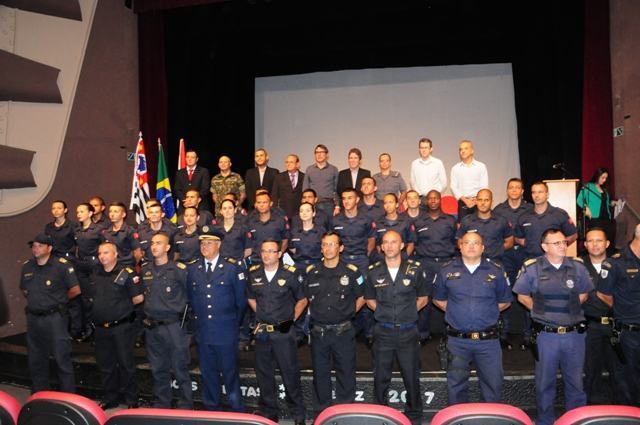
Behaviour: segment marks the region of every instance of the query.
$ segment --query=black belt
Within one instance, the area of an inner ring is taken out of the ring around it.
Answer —
[[[255,334],[262,332],[272,333],[278,331],[282,333],[288,333],[293,323],[293,320],[287,320],[276,324],[258,323],[254,331]]]
[[[67,312],[66,307],[62,305],[59,305],[55,307],[50,309],[41,309],[43,310],[36,309],[32,309],[28,307],[25,308],[25,312],[32,315],[39,316],[46,316],[57,313],[61,313],[63,314]]]
[[[313,324],[312,327],[313,330],[318,330],[322,332],[326,332],[331,331],[339,334],[349,330],[352,328],[352,321],[347,321],[337,324]]]
[[[479,331],[475,331],[467,332],[461,331],[448,327],[447,330],[447,335],[449,336],[466,339],[478,340],[495,339],[499,338],[499,333],[497,327],[493,327],[485,330]]]
[[[588,321],[598,323],[604,325],[609,325],[613,324],[613,318],[608,316],[600,316],[602,317],[585,315],[585,317]]]
[[[416,322],[407,323],[401,324],[396,324],[388,322],[378,322],[378,326],[379,325],[384,328],[389,329],[406,330],[414,328],[416,326]]]
[[[158,326],[170,325],[171,324],[176,323],[180,321],[180,319],[176,318],[177,319],[160,320],[156,320],[148,317],[143,320],[143,324],[145,328],[150,329],[152,329]]]
[[[96,327],[106,328],[104,329],[112,328],[118,326],[122,324],[129,323],[133,322],[135,320],[136,316],[135,312],[132,312],[130,315],[124,318],[112,321],[101,323],[100,324],[93,322]]]
[[[537,332],[544,332],[551,333],[564,334],[578,330],[578,333],[582,333],[586,331],[586,326],[582,323],[578,323],[573,325],[565,326],[560,326],[546,325],[533,321],[533,329]]]
[[[620,330],[631,331],[640,331],[640,325],[638,324],[627,324],[619,322],[617,322],[616,325],[616,329]]]

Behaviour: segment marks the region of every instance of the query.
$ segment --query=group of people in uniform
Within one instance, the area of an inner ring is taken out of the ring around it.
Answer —
[[[180,391],[175,407],[193,408],[188,328],[194,335],[203,382],[202,399],[205,409],[222,410],[222,383],[229,409],[243,412],[238,365],[238,349],[255,349],[255,369],[260,391],[260,414],[277,421],[279,408],[274,366],[280,370],[290,413],[296,423],[305,423],[306,413],[301,390],[297,348],[308,335],[311,352],[315,401],[319,410],[334,403],[354,402],[355,394],[356,337],[360,334],[372,349],[375,401],[387,405],[393,365],[397,361],[407,393],[405,413],[415,423],[420,423],[423,409],[420,387],[420,346],[430,338],[430,313],[434,307],[443,311],[446,324],[440,363],[446,368],[449,404],[469,402],[469,376],[475,367],[484,401],[501,402],[503,377],[501,339],[517,303],[526,308],[528,343],[534,351],[538,424],[553,424],[557,369],[562,370],[566,408],[610,401],[637,406],[640,376],[640,228],[624,251],[607,258],[608,233],[595,226],[586,233],[584,259],[567,257],[567,246],[577,240],[576,228],[565,211],[549,204],[546,183],[531,184],[532,205],[523,199],[524,183],[516,177],[507,182],[507,199],[494,208],[485,165],[474,159],[473,144],[465,139],[459,146],[461,162],[452,168],[451,188],[459,201],[458,217],[443,213],[440,202],[447,183],[441,161],[432,156],[432,141],[422,138],[418,143],[420,157],[412,164],[411,190],[390,166],[390,154],[380,154],[380,174],[359,168],[362,154],[356,147],[349,152],[349,169],[340,171],[328,162],[328,148],[316,145],[314,163],[301,173],[297,155],[288,155],[283,173],[267,166],[268,156],[263,148],[255,153],[256,166],[243,178],[232,171],[229,157],[220,157],[220,173],[209,180],[194,151],[187,152],[187,168],[178,172],[174,187],[181,202],[178,226],[166,219],[157,200],[146,203],[148,219],[135,229],[126,223],[127,208],[118,201],[107,206],[99,196],[76,207],[77,224],[68,219],[65,201],[52,202],[52,221],[30,243],[33,257],[24,263],[20,285],[26,296],[28,354],[34,392],[48,387],[48,358],[52,354],[57,364],[61,391],[76,391],[71,359],[71,337],[81,342],[95,337],[96,359],[104,384],[103,408],[115,407],[122,400],[132,408],[138,405],[133,351],[136,338],[143,334],[153,377],[154,407],[172,407],[171,375]],[[606,369],[615,389],[613,395],[603,394],[602,378]],[[241,208],[246,196],[252,207]],[[215,207],[208,210],[208,192]],[[330,376],[335,369],[335,391]]]

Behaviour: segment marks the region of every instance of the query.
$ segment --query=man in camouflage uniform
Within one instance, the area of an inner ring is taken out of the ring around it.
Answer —
[[[220,173],[214,176],[211,180],[211,188],[212,198],[215,205],[215,215],[219,215],[220,211],[220,204],[224,197],[228,193],[234,193],[238,198],[238,205],[242,204],[245,198],[245,186],[244,181],[240,175],[231,171],[231,159],[227,156],[221,156],[218,163]]]

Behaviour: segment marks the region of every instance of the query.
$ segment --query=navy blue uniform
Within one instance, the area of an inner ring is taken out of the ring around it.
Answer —
[[[369,263],[367,248],[369,238],[375,238],[375,230],[372,221],[365,215],[359,211],[355,217],[347,217],[343,211],[331,219],[331,229],[339,235],[344,247],[341,257],[345,262],[355,264],[359,269],[362,274],[366,273]]]
[[[610,260],[613,266],[610,271],[613,275],[606,284],[599,287],[599,291],[607,295],[613,295],[614,299],[613,308],[616,330],[620,332],[620,345],[626,361],[622,363],[618,358],[615,363],[615,371],[616,387],[614,393],[615,403],[620,404],[637,406],[640,395],[640,259],[631,249],[629,244],[619,254],[615,254]]]
[[[211,212],[207,210],[199,210],[198,214],[198,218],[196,224],[198,227],[202,227],[202,226],[211,224],[214,218]],[[179,230],[184,228],[185,226],[183,215],[182,214],[178,216],[178,221],[177,227]]]
[[[222,382],[224,385],[231,409],[235,411],[242,411],[238,361],[238,335],[239,325],[247,307],[245,275],[237,260],[231,258],[225,259],[219,255],[215,261],[207,272],[207,262],[201,257],[193,261],[188,267],[187,290],[195,324],[195,331],[198,348],[200,367],[202,373],[203,389],[202,396],[204,407],[208,410],[221,410],[220,397]]]
[[[478,233],[482,238],[485,249],[483,255],[488,258],[495,260],[502,263],[502,259],[504,252],[504,239],[513,236],[513,230],[508,221],[501,216],[493,214],[487,219],[480,219],[477,214],[466,215],[461,221],[461,224],[456,233],[456,238],[461,239],[466,232]]]
[[[172,248],[171,252],[173,252],[174,237],[178,230],[175,225],[168,220],[164,219],[159,230],[152,229],[149,222],[145,222],[140,224],[137,229],[138,241],[143,252],[143,261],[149,261],[153,259],[151,251],[151,241],[153,236],[159,233],[165,233],[169,238],[169,243]]]
[[[215,219],[211,222],[213,227],[220,230],[225,234],[220,249],[220,254],[226,258],[233,258],[241,261],[244,257],[244,250],[253,247],[252,234],[247,229],[243,222],[238,220],[236,216],[233,226],[229,230],[225,230],[223,219]]]
[[[577,230],[566,211],[548,204],[547,208],[542,214],[538,214],[533,210],[524,213],[519,217],[517,226],[515,227],[514,232],[516,238],[525,239],[525,251],[528,257],[531,258],[543,255],[543,251],[541,247],[541,238],[543,233],[550,228],[555,228],[561,230],[566,237],[576,234]]]
[[[198,228],[193,233],[189,234],[183,229],[179,230],[173,239],[173,244],[174,252],[179,253],[179,261],[187,263],[199,257],[200,253],[200,242],[198,236]]]
[[[135,318],[134,306],[132,298],[144,293],[144,287],[133,269],[117,264],[109,273],[102,267],[97,268],[90,277],[91,285],[94,290],[94,298],[95,306],[94,311],[96,362],[100,371],[105,394],[103,402],[109,404],[118,402],[118,393],[121,388],[124,393],[125,401],[130,406],[138,403],[138,389],[135,377],[134,344],[135,335],[133,327],[133,322]]]
[[[78,285],[78,281],[73,266],[66,259],[50,256],[49,260],[42,266],[38,265],[35,259],[30,259],[23,264],[21,275],[20,289],[25,291],[27,299],[27,336],[28,362],[32,383],[32,392],[49,389],[49,356],[53,355],[56,364],[61,391],[75,393],[75,382],[71,356],[71,345],[68,330],[68,316],[66,312],[67,294],[69,289]]]
[[[292,267],[280,265],[272,279],[268,281],[262,265],[254,265],[249,270],[248,299],[256,301],[256,324],[255,369],[260,391],[260,409],[265,416],[277,420],[278,410],[278,392],[276,388],[274,360],[280,370],[287,395],[286,402],[295,421],[302,421],[306,418],[301,387],[299,364],[296,349],[295,334],[293,326],[295,304],[305,297],[302,286],[303,276]]]
[[[383,200],[377,199],[372,205],[365,204],[362,198],[358,204],[358,210],[359,214],[363,214],[369,218],[372,222],[385,216],[385,212],[383,206]]]
[[[107,215],[103,213],[99,219],[95,221],[95,214],[94,217],[94,223],[100,228],[104,230],[110,228],[112,225],[111,221],[109,220]]]
[[[136,263],[133,253],[133,251],[141,247],[138,241],[138,235],[133,228],[125,223],[124,222],[119,230],[114,230],[113,226],[103,231],[103,237],[105,241],[116,245],[118,252],[118,261],[125,266],[134,267]]]
[[[322,260],[322,255],[320,247],[322,237],[326,230],[315,224],[310,230],[303,230],[301,222],[299,228],[296,224],[290,231],[290,237],[288,248],[293,252],[292,257],[297,268],[302,271],[306,270],[307,266],[318,263]]]
[[[445,316],[449,334],[447,347],[450,360],[448,364],[447,375],[448,396],[450,405],[469,402],[468,384],[472,362],[475,363],[484,402],[500,402],[503,381],[502,354],[498,337],[499,304],[512,302],[512,295],[506,275],[500,264],[484,258],[472,273],[459,257],[443,265],[436,277],[433,300],[447,301]],[[463,221],[472,215],[466,215]]]
[[[514,293],[532,296],[534,305],[530,316],[534,322],[534,328],[542,330],[537,338],[538,356],[535,366],[537,408],[538,416],[535,424],[550,425],[555,421],[554,402],[556,391],[556,378],[558,367],[561,369],[565,388],[565,406],[567,411],[586,404],[586,395],[583,390],[582,376],[585,356],[585,336],[579,322],[585,321],[579,299],[579,294],[590,292],[594,287],[587,270],[579,259],[572,259],[565,257],[559,269],[550,264],[546,257],[543,256],[526,261],[513,289]]]
[[[320,210],[316,210],[313,219],[313,223],[324,231],[330,230],[331,221],[331,217],[324,212]],[[299,215],[294,215],[296,216],[290,217],[291,228],[297,227],[301,227],[302,223]]]
[[[319,405],[319,411],[332,404],[331,361],[333,356],[336,375],[335,403],[351,403],[355,400],[356,379],[355,330],[352,324],[355,315],[356,300],[364,295],[364,278],[355,265],[339,262],[335,268],[328,268],[323,264],[308,266],[304,289],[305,295],[309,301],[312,324],[312,342],[311,347],[313,366],[314,387]]]
[[[260,248],[264,240],[271,239],[279,242],[289,239],[289,226],[287,217],[276,213],[272,210],[270,217],[267,221],[261,221],[258,211],[252,212],[247,219],[246,224],[246,228],[251,235],[252,247],[251,261],[254,263],[260,262]]]
[[[381,261],[370,266],[366,277],[365,296],[366,300],[375,300],[377,305],[374,315],[376,323],[374,331],[374,395],[377,404],[388,405],[388,393],[392,372],[394,359],[397,358],[407,393],[405,413],[413,423],[420,423],[422,415],[422,401],[419,379],[420,372],[419,343],[417,326],[418,314],[416,303],[417,298],[430,295],[431,286],[424,271],[419,262],[411,260],[403,260],[393,280],[385,262]]]
[[[186,266],[182,263],[169,262],[162,265],[156,265],[152,262],[143,264],[141,274],[145,289],[144,311],[147,317],[145,321],[145,332],[147,353],[152,372],[154,382],[153,391],[155,398],[154,407],[171,408],[172,391],[169,385],[172,370],[176,378],[180,393],[177,407],[189,409],[193,407],[191,382],[189,371],[190,356],[187,335],[180,325],[181,317],[187,304],[186,283],[187,274]]]
[[[406,248],[407,244],[411,243],[415,244],[416,240],[416,235],[415,228],[412,222],[403,215],[398,215],[397,219],[393,220],[383,217],[375,221],[374,224],[376,235],[376,246],[380,247],[382,243],[382,239],[386,232],[392,230],[397,232],[400,236],[402,241],[405,245],[402,255],[406,257]],[[380,261],[384,256],[376,251],[372,253],[372,258],[371,262]]]
[[[440,269],[441,265],[450,260],[456,252],[455,238],[456,226],[456,220],[453,216],[443,213],[434,219],[427,213],[422,213],[413,219],[417,239],[414,250],[414,258],[420,262],[430,276],[435,275]],[[430,318],[432,307],[430,303],[428,306],[421,310],[418,325],[421,340],[427,339],[430,335]],[[443,327],[442,316],[436,316],[434,322],[438,322],[438,327]]]
[[[102,233],[103,229],[95,223],[91,223],[86,229],[79,225],[76,229],[74,237],[77,248],[77,257],[75,261],[75,269],[80,285],[81,291],[81,295],[70,301],[69,306],[69,311],[71,323],[71,332],[72,336],[77,336],[83,331],[88,335],[92,320],[92,308],[94,291],[89,278],[92,272],[99,266],[98,255],[98,248],[103,239]]]
[[[79,224],[66,219],[62,226],[56,226],[54,221],[47,223],[44,228],[44,233],[50,236],[53,241],[53,246],[52,255],[68,259],[74,259],[76,247],[75,238],[75,232]]]

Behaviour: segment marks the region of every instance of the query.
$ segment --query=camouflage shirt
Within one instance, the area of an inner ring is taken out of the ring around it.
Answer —
[[[219,203],[227,193],[234,193],[239,197],[241,192],[245,192],[245,186],[243,178],[239,174],[232,172],[226,176],[219,174],[215,175],[211,180],[211,188],[210,190],[214,197],[217,201],[215,207],[216,213],[219,213],[220,206]]]

